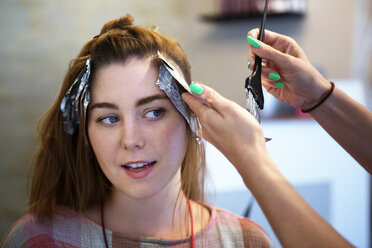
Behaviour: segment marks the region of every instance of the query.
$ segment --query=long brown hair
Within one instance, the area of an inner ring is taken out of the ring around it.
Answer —
[[[70,136],[63,132],[60,105],[64,96],[78,74],[84,68],[87,58],[91,58],[92,69],[91,78],[98,69],[113,63],[123,63],[131,56],[148,57],[155,56],[158,51],[178,65],[183,73],[187,82],[191,83],[190,66],[182,49],[177,42],[153,30],[133,25],[133,19],[130,15],[106,23],[102,28],[100,34],[87,42],[83,47],[78,56],[72,60],[64,79],[60,93],[55,102],[42,118],[39,123],[38,130],[41,139],[41,143],[33,158],[29,191],[29,211],[36,214],[40,217],[50,217],[56,206],[65,206],[81,212],[88,207],[103,202],[108,195],[112,185],[103,173],[97,161],[88,139],[86,139],[86,122],[80,117],[79,131]],[[204,146],[197,143],[189,129],[188,132],[188,144],[186,154],[181,169],[181,179],[182,191],[192,200],[203,203],[204,197],[205,155]]]

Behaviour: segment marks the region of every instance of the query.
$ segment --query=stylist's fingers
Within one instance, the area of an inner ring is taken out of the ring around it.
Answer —
[[[245,150],[246,146],[243,147],[243,143],[250,144],[252,151],[255,150],[251,147],[260,147],[264,146],[264,141],[261,127],[255,118],[245,109],[240,106],[236,103],[223,97],[213,89],[207,86],[200,84],[193,84],[189,86],[193,94],[185,93],[182,94],[183,99],[198,118],[203,129],[203,138],[208,141],[216,147],[232,161],[239,157],[239,151]]]
[[[291,43],[291,38],[287,36],[281,34],[265,29],[264,38],[264,43],[265,43],[271,46],[275,46],[279,47],[280,44],[287,45],[289,44],[287,43]],[[257,39],[258,39],[259,35],[259,29],[257,28],[250,30],[247,35],[247,37],[250,35]]]
[[[262,82],[267,81],[274,85],[276,85],[276,87],[283,88],[284,86],[284,84],[282,82],[282,78],[280,74],[277,69],[278,69],[276,65],[274,65],[268,61],[263,61],[261,70],[262,76],[267,80],[265,80]],[[253,70],[254,68],[254,62],[248,62],[248,69]]]
[[[262,42],[258,40],[259,33],[259,29],[254,29],[249,31],[247,35],[247,39],[250,44],[252,49],[250,51],[249,57],[255,57],[252,55],[257,55],[264,59],[271,60],[276,63],[283,61],[273,60],[279,57],[274,55],[287,55],[287,57],[298,58],[303,60],[308,61],[307,57],[303,51],[296,42],[290,37],[267,30],[265,30],[264,41]],[[259,52],[257,48],[259,48],[261,44],[265,45]],[[266,56],[261,53],[266,51]],[[271,53],[275,51],[278,53]]]
[[[280,88],[284,88],[285,87],[283,79],[279,73],[275,70],[269,67],[263,66],[262,69],[262,76],[263,76],[265,80],[262,81],[262,83],[267,83],[274,87]]]
[[[184,100],[191,110],[199,119],[203,127],[206,124],[204,120],[209,120],[211,121],[216,118],[220,118],[220,117],[217,111],[212,108],[209,104],[205,104],[202,99],[194,95],[192,95],[188,93],[183,93],[182,96],[183,100]],[[214,116],[211,119],[210,116]]]
[[[263,59],[274,62],[275,64],[280,65],[284,65],[284,66],[290,62],[291,56],[287,55],[288,54],[283,53],[276,49],[254,38],[253,36],[249,35],[247,39],[251,47],[251,51],[256,55]]]
[[[226,135],[226,131],[221,123],[225,123],[226,125],[230,125],[228,121],[229,117],[225,119],[224,115],[229,115],[229,112],[224,110],[228,104],[227,100],[212,89],[204,85],[198,84],[193,84],[189,86],[193,94],[185,93],[181,94],[183,99],[198,118],[203,128],[203,137],[217,147],[219,147],[219,143],[218,140],[220,140],[222,136]]]
[[[277,82],[279,81],[272,82],[265,80],[262,81],[262,86],[264,87],[267,92],[277,97],[283,89],[281,88],[285,88],[285,83],[281,81]]]
[[[254,117],[237,103],[226,98],[221,95],[213,89],[205,85],[197,84],[198,87],[202,87],[203,90],[201,94],[194,95],[210,109],[207,112],[205,107],[203,108],[199,105],[193,106],[195,113],[199,118],[202,123],[208,123],[212,126],[215,125],[215,128],[221,128],[221,122],[216,121],[225,121],[225,124],[230,123],[228,124],[234,126],[238,124],[238,120],[244,120],[249,122],[258,123]],[[193,84],[189,87],[193,90]],[[215,121],[211,121],[209,118],[213,119]],[[186,99],[184,100],[188,103]]]
[[[263,42],[268,45],[281,52],[298,58],[306,58],[306,56],[295,40],[290,37],[268,30],[265,30],[264,40]],[[256,39],[258,39],[259,35],[259,29],[254,29],[250,31],[249,31],[247,35],[247,40],[249,36],[251,36]]]
[[[198,83],[193,83],[190,87],[190,88],[194,95],[195,96],[202,102],[206,105],[213,109],[222,116],[227,112],[230,107],[231,101],[225,98],[216,91],[213,89],[205,85]],[[195,114],[198,115],[198,113],[204,111],[201,109],[195,109]]]
[[[213,103],[218,109],[218,104],[215,99],[213,100],[209,99],[209,101],[205,98],[208,94],[207,92],[208,90],[206,86],[198,84],[192,84],[190,88],[193,92],[193,94],[185,93],[182,94],[182,98],[198,118],[204,130],[208,130],[210,126],[214,126],[216,122],[217,123],[221,123],[222,117],[218,110],[217,110],[210,104]],[[205,131],[203,135],[205,135]]]
[[[209,107],[200,100],[199,100],[194,96],[186,92],[187,93],[183,93],[182,96],[183,99],[192,111],[198,116],[202,113],[211,108]]]

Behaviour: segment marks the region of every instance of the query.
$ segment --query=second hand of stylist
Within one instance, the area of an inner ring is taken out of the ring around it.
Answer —
[[[194,94],[184,93],[182,97],[199,119],[203,129],[203,137],[221,151],[237,169],[245,184],[253,194],[261,207],[283,247],[351,247],[351,245],[326,222],[297,192],[280,172],[270,157],[267,151],[265,141],[261,127],[254,117],[245,109],[233,102],[223,97],[211,88],[201,84],[189,86]]]

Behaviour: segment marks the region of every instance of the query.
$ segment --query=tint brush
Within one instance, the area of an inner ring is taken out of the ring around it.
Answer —
[[[260,112],[264,107],[264,100],[261,81],[262,59],[256,55],[255,59],[255,63],[254,68],[250,76],[246,78],[245,84],[246,92],[246,108],[259,122],[261,121]],[[262,18],[261,23],[259,34],[259,40],[262,41],[264,40],[265,21],[266,21],[268,0],[266,0]],[[253,45],[251,46],[259,47],[259,43],[251,37],[248,37],[248,41]]]

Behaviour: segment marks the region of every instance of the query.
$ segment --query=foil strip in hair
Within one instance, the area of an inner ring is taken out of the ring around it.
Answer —
[[[79,118],[81,113],[84,121],[86,117],[86,111],[90,100],[89,83],[89,78],[91,70],[91,58],[88,58],[85,65],[83,69],[78,75],[71,86],[66,93],[64,97],[61,102],[60,109],[62,113],[63,131],[69,135],[73,135],[78,129],[80,121],[79,122]]]
[[[201,136],[199,132],[201,131],[201,126],[198,119],[183,100],[181,94],[186,91],[191,93],[189,87],[184,78],[182,73],[174,66],[170,62],[166,60],[162,54],[158,50],[158,57],[161,59],[162,63],[159,68],[159,75],[158,79],[156,83],[162,91],[164,91],[173,104],[185,119],[189,125],[192,131],[197,142],[201,144]],[[183,88],[179,89],[178,84]]]

